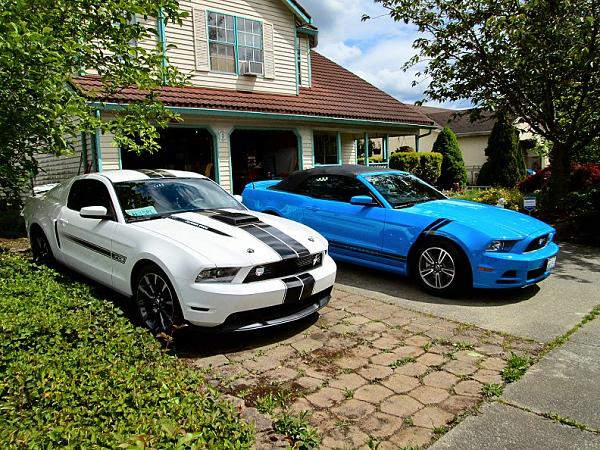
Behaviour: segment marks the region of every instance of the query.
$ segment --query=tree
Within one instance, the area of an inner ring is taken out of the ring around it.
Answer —
[[[418,75],[432,80],[425,93],[427,97],[440,101],[470,99],[478,108],[505,111],[527,124],[537,133],[551,143],[550,156],[552,167],[551,197],[557,206],[563,206],[572,155],[585,148],[600,131],[600,3],[596,0],[530,0],[526,1],[492,0],[374,0],[390,10],[391,15],[395,20],[416,25],[422,36],[412,43],[418,54],[407,63],[406,67],[421,63],[424,68]]]
[[[441,170],[441,174],[437,181],[437,185],[442,189],[453,189],[457,187],[461,188],[467,185],[467,175],[462,155],[455,133],[450,128],[445,127],[440,133],[434,143],[432,151],[443,155]]]
[[[512,120],[502,113],[498,113],[496,122],[492,130],[485,152],[488,161],[482,166],[481,171],[478,177],[478,184],[513,188],[522,180],[526,177],[527,173],[522,152],[519,145],[518,130],[512,125]]]
[[[135,42],[160,35],[150,17],[163,17],[165,21],[180,22],[183,15],[176,0],[7,0],[3,0],[0,10],[0,207],[19,203],[19,195],[24,183],[37,173],[36,152],[64,155],[72,151],[73,143],[81,133],[99,130],[113,132],[116,142],[138,152],[156,149],[157,128],[176,118],[157,100],[156,89],[164,83],[181,84],[184,78],[165,61],[163,43],[152,49],[136,46]],[[76,90],[69,81],[84,69],[93,70],[104,81],[105,90],[96,94],[99,98],[128,86],[134,86],[147,92],[146,98],[119,111],[109,120],[97,117],[95,107],[83,93]]]

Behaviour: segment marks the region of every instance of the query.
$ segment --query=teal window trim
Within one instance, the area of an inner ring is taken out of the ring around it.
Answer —
[[[370,151],[369,144],[369,136],[368,132],[365,132],[364,135],[364,139],[365,145],[364,143],[365,155],[365,165],[367,166],[371,165],[369,163],[369,149]]]
[[[216,73],[241,75],[240,64],[240,48],[247,48],[262,51],[263,77],[264,75],[264,21],[258,19],[234,15],[213,10],[206,10],[206,31],[208,40],[209,52],[209,61],[210,71]],[[212,68],[212,64],[210,60],[210,44],[231,45],[234,47],[235,72],[230,72],[215,70]],[[234,43],[223,42],[211,39],[209,31],[209,14],[217,14],[233,18],[233,25]],[[240,19],[249,20],[260,24],[261,34],[261,46],[257,47],[248,45],[240,45],[238,33],[238,20]]]
[[[300,69],[299,46],[299,40],[297,31],[295,31],[294,38],[294,50],[295,60],[296,82],[296,95],[299,95],[300,91]]]

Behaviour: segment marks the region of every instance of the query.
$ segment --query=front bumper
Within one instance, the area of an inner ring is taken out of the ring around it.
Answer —
[[[534,284],[548,277],[552,271],[547,264],[559,253],[559,246],[551,242],[542,249],[527,253],[501,253],[485,252],[473,266],[473,288],[517,288]]]
[[[319,310],[328,303],[332,287],[335,281],[336,265],[329,255],[326,255],[320,267],[304,272],[314,277],[314,286],[309,296],[305,296],[300,300],[284,302],[288,288],[283,280],[279,278],[242,284],[224,283],[189,283],[189,280],[177,279],[179,298],[185,320],[194,325],[213,328],[218,327],[228,331],[258,329],[282,324],[303,318]]]

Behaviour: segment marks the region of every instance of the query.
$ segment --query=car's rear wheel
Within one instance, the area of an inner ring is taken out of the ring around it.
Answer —
[[[154,265],[147,265],[139,271],[135,280],[134,287],[134,297],[136,312],[142,324],[149,329],[155,334],[165,333],[169,334],[173,331],[175,326],[181,323],[183,319],[179,302],[175,291],[166,274],[158,267]]]
[[[468,273],[469,263],[459,249],[452,243],[439,239],[441,240],[429,240],[420,245],[415,254],[413,261],[413,273],[421,287],[428,292],[435,295],[446,296],[452,296],[468,287]]]
[[[51,265],[54,261],[54,257],[49,243],[44,233],[41,229],[36,226],[36,227],[31,230],[30,237],[30,242],[33,259],[34,263],[42,265]]]

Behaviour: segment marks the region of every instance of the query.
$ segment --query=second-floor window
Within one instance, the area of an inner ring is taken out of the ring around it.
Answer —
[[[229,73],[247,73],[264,74],[263,64],[264,60],[263,49],[263,25],[258,21],[212,12],[208,12],[208,19],[210,63],[211,70]]]

